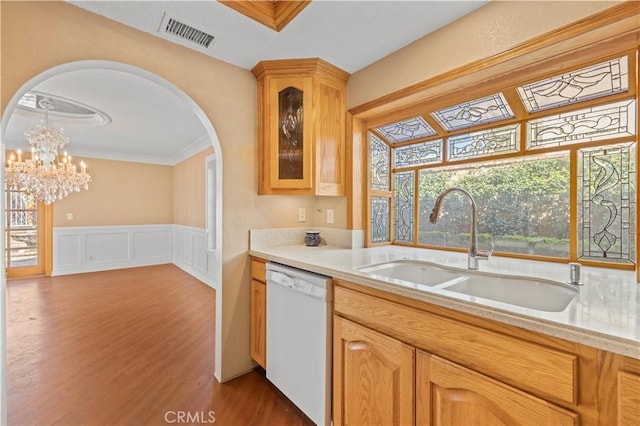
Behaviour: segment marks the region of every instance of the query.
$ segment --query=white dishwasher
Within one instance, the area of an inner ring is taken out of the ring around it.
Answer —
[[[331,278],[321,275],[271,262],[266,265],[267,296],[266,330],[266,377],[271,382],[315,423],[322,426],[331,424],[331,338],[332,302]]]

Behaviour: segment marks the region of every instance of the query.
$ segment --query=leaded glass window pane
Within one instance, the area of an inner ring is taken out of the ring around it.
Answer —
[[[398,147],[393,148],[394,154],[394,163],[397,168],[417,166],[442,162],[442,139]]]
[[[617,137],[632,136],[636,134],[635,105],[635,100],[627,100],[606,105],[588,108],[575,111],[557,114],[534,120],[530,120],[527,124],[527,149],[545,148],[584,142],[590,142]]]
[[[487,162],[465,164],[454,168],[422,169],[419,175],[419,224],[418,243],[446,247],[468,248],[470,239],[471,207],[468,198],[454,191],[444,199],[437,224],[431,224],[428,220],[437,196],[447,188],[458,187],[466,190],[474,197],[477,206],[478,236],[480,249],[488,249],[494,242],[496,251],[504,252],[569,258],[569,202],[570,160],[568,152],[557,152],[542,155]]]
[[[454,136],[448,138],[448,160],[454,161],[472,158],[484,157],[509,153],[518,152],[519,148],[519,124],[498,128],[490,129]]]
[[[370,169],[371,189],[390,191],[390,163],[391,159],[390,154],[390,147],[371,132],[369,136],[370,164]]]
[[[535,112],[551,108],[610,95],[628,90],[628,61],[627,56],[618,58],[580,69],[517,88],[518,92],[523,103],[529,112]]]
[[[371,239],[372,243],[390,242],[390,225],[389,221],[390,217],[390,199],[383,197],[371,197],[371,221],[370,225]]]
[[[390,142],[395,143],[416,140],[418,139],[435,135],[436,132],[422,117],[418,116],[413,118],[382,127],[377,128],[376,130],[390,141]]]
[[[395,173],[395,183],[394,190],[395,204],[394,208],[395,218],[394,238],[396,241],[409,242],[413,242],[414,226],[414,170],[407,172],[403,172]]]
[[[513,113],[502,93],[497,94],[467,102],[443,109],[432,113],[432,115],[445,130],[451,131],[514,117]]]
[[[578,256],[582,259],[620,262],[625,263],[635,263],[636,215],[636,143],[626,143],[612,146],[582,149],[578,151]]]

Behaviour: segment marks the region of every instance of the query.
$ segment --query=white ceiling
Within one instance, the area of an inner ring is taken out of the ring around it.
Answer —
[[[180,44],[248,70],[261,60],[287,58],[318,57],[352,73],[483,5],[489,1],[331,1],[315,0],[279,33],[272,30],[215,1],[70,1],[70,3],[132,27]],[[108,125],[94,126],[67,121],[59,123],[71,138],[68,147],[70,155],[167,164],[173,164],[209,144],[204,129],[188,105],[160,85],[134,75],[116,71],[94,69],[70,72],[47,80],[32,89],[88,105],[105,113],[112,120]],[[165,14],[184,23],[216,36],[208,49],[157,32]],[[22,133],[39,121],[37,114],[16,110],[7,125],[6,144],[9,149],[29,149]]]
[[[280,32],[276,32],[213,0],[201,1],[70,1],[75,5],[138,29],[187,46],[211,56],[246,69],[252,69],[260,60],[273,59],[319,57],[348,72],[353,73],[485,4],[489,0],[453,1],[449,0],[433,1],[380,1],[360,0],[340,1],[314,0]],[[165,13],[170,17],[215,36],[213,43],[206,49],[159,32],[160,25]]]

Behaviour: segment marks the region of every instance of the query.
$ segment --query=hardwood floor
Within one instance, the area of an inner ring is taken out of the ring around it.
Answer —
[[[257,370],[222,385],[214,379],[214,325],[215,291],[173,265],[148,267],[56,277],[12,280],[7,283],[8,421],[10,425],[150,425],[185,424],[244,425],[309,425],[313,424],[265,378],[264,372]]]

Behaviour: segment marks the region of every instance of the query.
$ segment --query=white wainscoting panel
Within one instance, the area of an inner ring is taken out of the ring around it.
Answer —
[[[53,276],[118,269],[159,264],[172,263],[211,287],[216,288],[215,259],[217,253],[206,250],[206,229],[177,225],[162,225],[99,226],[81,227],[58,227],[53,229]]]
[[[173,263],[190,274],[202,281],[213,288],[217,288],[215,276],[215,257],[218,253],[206,250],[206,230],[202,228],[191,227],[182,225],[173,225]]]
[[[172,244],[173,224],[161,225],[98,226],[80,227],[57,227],[53,229],[53,268],[52,275],[63,275],[134,267],[168,263],[172,263]]]
[[[103,264],[107,264],[119,262],[125,262],[130,259],[129,232],[115,232],[113,233],[99,232],[89,233],[84,235],[85,251],[84,249],[86,263]]]
[[[81,238],[79,234],[73,235],[56,235],[56,232],[54,228],[54,257],[59,265],[64,265],[67,267],[79,267],[82,263],[82,258],[80,249],[81,243]]]
[[[151,259],[172,257],[172,233],[173,225],[171,225],[171,232],[159,232],[143,230],[141,231],[135,231],[131,234],[133,238],[133,257],[137,259]]]

